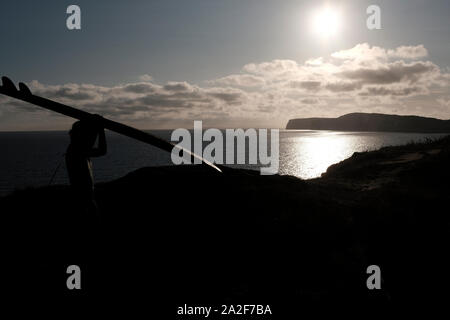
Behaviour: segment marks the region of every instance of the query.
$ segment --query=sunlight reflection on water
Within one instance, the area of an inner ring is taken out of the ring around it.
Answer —
[[[327,170],[330,165],[337,163],[348,158],[355,152],[361,152],[379,149],[384,146],[405,144],[414,141],[421,141],[427,137],[434,138],[442,136],[442,134],[399,133],[379,132],[347,132],[323,131],[285,130],[280,135],[280,165],[279,172],[280,174],[297,176],[303,179],[309,179],[318,177]]]

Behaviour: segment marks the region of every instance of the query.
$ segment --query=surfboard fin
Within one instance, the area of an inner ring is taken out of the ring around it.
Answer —
[[[18,91],[14,83],[7,77],[3,76],[2,79],[2,85],[3,89],[4,89],[10,92],[16,92]]]
[[[27,85],[22,82],[20,82],[19,85],[19,89],[20,93],[22,93],[24,95],[32,95],[31,91],[30,90]]]

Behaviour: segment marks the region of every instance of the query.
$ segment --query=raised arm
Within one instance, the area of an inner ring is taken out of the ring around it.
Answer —
[[[98,136],[98,144],[97,148],[92,148],[89,155],[91,157],[97,157],[104,156],[107,152],[107,146],[105,134],[105,131],[103,127],[99,127]],[[97,116],[95,117],[99,117],[101,116]]]

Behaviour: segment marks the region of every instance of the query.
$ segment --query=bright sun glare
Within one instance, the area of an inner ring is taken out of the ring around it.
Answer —
[[[313,26],[315,33],[322,37],[327,38],[336,35],[339,30],[341,23],[341,18],[339,12],[335,9],[328,7],[326,7],[316,12],[313,18]]]

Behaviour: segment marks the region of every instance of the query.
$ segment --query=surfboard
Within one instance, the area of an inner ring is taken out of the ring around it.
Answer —
[[[72,118],[84,121],[92,120],[93,114],[73,107],[32,94],[31,90],[23,83],[19,83],[19,89],[17,89],[14,83],[9,78],[2,76],[2,84],[0,87],[0,93],[7,96],[30,103],[37,106],[47,109]],[[131,138],[151,145],[170,153],[175,149],[176,152],[182,152],[186,155],[199,159],[204,164],[219,172],[222,172],[220,168],[196,154],[190,151],[154,135],[124,124],[101,117],[98,121],[99,125],[109,130]]]

